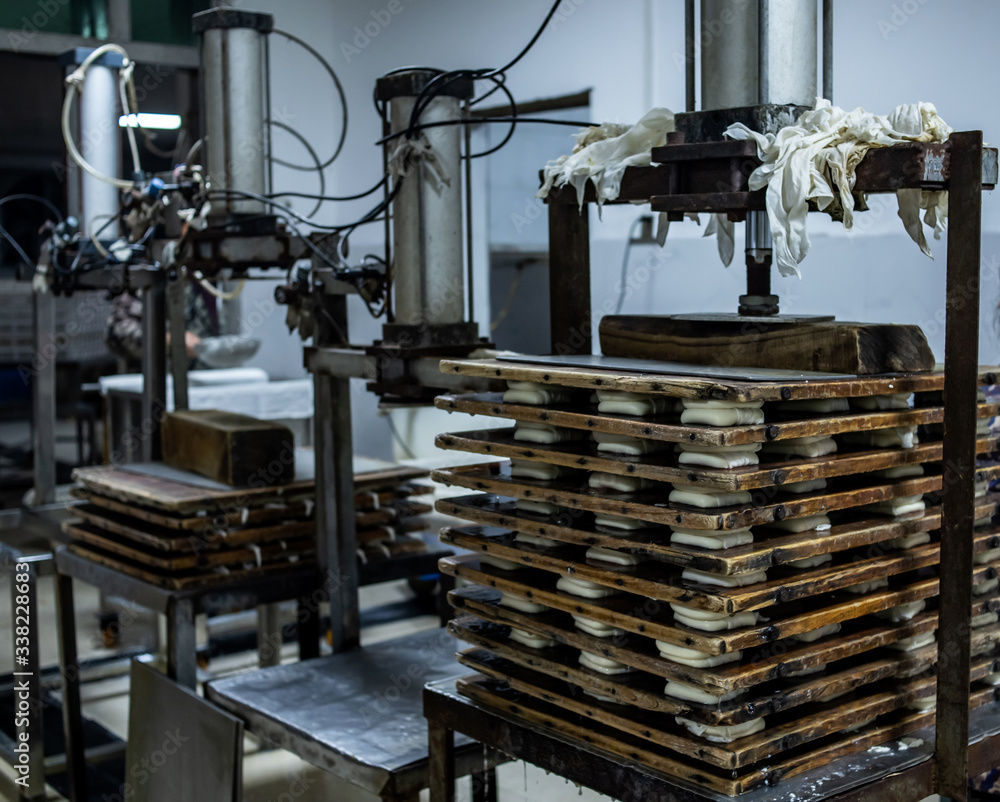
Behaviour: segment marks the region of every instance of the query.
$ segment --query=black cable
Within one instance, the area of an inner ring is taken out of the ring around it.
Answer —
[[[384,185],[388,179],[384,176],[376,185],[365,191],[354,195],[344,196],[318,195],[296,192],[284,192],[268,193],[265,197],[271,198],[284,197],[298,197],[308,199],[313,199],[327,201],[348,201],[362,198],[374,193]]]
[[[281,128],[296,137],[305,148],[314,161],[319,179],[320,187],[318,196],[313,196],[318,199],[316,205],[307,217],[311,218],[318,212],[324,201],[324,195],[326,186],[326,182],[324,173],[320,166],[320,160],[314,149],[305,137],[293,128],[282,122],[274,120],[267,120],[268,124]],[[281,161],[271,157],[271,161],[277,163],[281,164]]]
[[[415,130],[419,130],[452,125],[473,125],[483,123],[535,123],[587,128],[597,126],[595,122],[587,122],[546,118],[538,118],[503,116],[496,117],[480,117],[457,120],[448,120],[419,124]],[[404,129],[380,138],[375,144],[382,144],[408,134],[408,130]]]
[[[495,89],[501,89],[507,97],[511,110],[511,116],[512,120],[508,131],[505,137],[494,147],[480,153],[467,155],[467,158],[472,159],[485,157],[502,149],[511,139],[515,131],[517,123],[517,106],[514,98],[512,94],[506,86],[503,81],[498,81]]]
[[[339,97],[343,118],[343,122],[339,138],[333,155],[319,166],[318,170],[323,170],[334,162],[340,154],[344,146],[348,125],[348,107],[345,93],[342,85],[336,73],[326,59],[310,45],[295,35],[280,29],[274,28],[272,32],[286,38],[304,49],[320,62],[333,81]],[[317,168],[298,165],[274,158],[275,163],[294,169],[309,171]]]
[[[0,225],[0,234],[12,247],[27,267],[34,269],[35,267],[30,258],[24,250],[2,225]],[[18,276],[21,275],[20,270],[18,270]]]
[[[528,53],[538,40],[563,0],[555,0],[548,13],[534,35],[528,43],[516,57],[505,65],[489,74],[480,77],[487,78],[506,72],[514,66]]]

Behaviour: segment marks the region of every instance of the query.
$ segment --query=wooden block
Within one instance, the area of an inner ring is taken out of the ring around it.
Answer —
[[[294,436],[290,429],[282,425],[220,410],[185,410],[167,414],[162,425],[162,445],[164,462],[173,467],[194,472],[233,487],[260,487],[286,484],[294,480]]]
[[[792,369],[861,375],[931,371],[935,366],[934,356],[921,329],[916,325],[874,324],[846,322],[792,322],[742,318],[702,320],[675,316],[604,316],[599,329],[602,354],[612,356],[713,365],[723,354],[728,364],[746,367]]]

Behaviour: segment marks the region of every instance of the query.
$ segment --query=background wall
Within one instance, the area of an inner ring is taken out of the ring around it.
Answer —
[[[328,170],[328,190],[344,195],[369,187],[380,178],[379,123],[370,98],[376,77],[403,64],[446,68],[493,66],[504,63],[522,48],[548,9],[548,0],[342,0],[244,1],[239,4],[275,13],[277,25],[306,39],[331,60],[347,91],[351,117],[345,154]],[[954,129],[982,128],[989,142],[1000,136],[1000,107],[984,101],[981,87],[992,78],[984,61],[1000,23],[1000,4],[986,0],[839,0],[835,5],[835,103],[886,114],[896,104],[931,100]],[[509,74],[508,85],[520,101],[592,89],[592,120],[632,123],[654,104],[683,111],[683,6],[679,0],[566,0],[533,51]],[[853,233],[817,214],[809,219],[813,250],[801,267],[802,279],[773,279],[784,312],[834,314],[840,319],[921,324],[939,358],[943,357],[943,311],[946,240],[931,243],[936,259],[926,259],[904,233],[893,198],[874,198],[871,212],[858,216]],[[742,267],[723,268],[711,242],[701,240],[699,227],[689,222],[673,227],[666,249],[632,248],[630,289],[623,312],[734,311],[744,283]],[[276,38],[272,47],[272,102],[276,113],[307,136],[323,157],[331,152],[341,120],[326,74],[292,46]],[[640,209],[616,207],[591,220],[594,310],[615,297],[626,233]],[[984,197],[983,288],[980,362],[1000,361],[1000,333],[995,322],[1000,293],[1000,204],[992,193]],[[286,335],[281,308],[265,317],[259,328],[265,343],[257,360],[276,377],[302,375],[300,341]],[[355,396],[357,449],[385,456],[390,445],[388,427],[375,415],[375,401],[358,386]],[[477,238],[477,320],[488,319],[485,238]],[[278,168],[275,189],[317,190],[316,176]],[[318,219],[330,222],[354,219],[369,207],[362,201],[325,206]],[[381,248],[381,227],[369,225],[351,238],[355,255]],[[361,342],[379,331],[359,302],[352,309],[352,336]],[[483,164],[476,164],[477,230],[483,232],[486,175]],[[275,142],[282,152],[305,163],[307,156],[293,139],[278,132]],[[504,158],[533,177],[542,164],[507,151]],[[545,225],[543,216],[522,231],[526,248],[538,241]],[[521,214],[531,198],[515,199],[509,209],[489,208],[490,217]],[[255,284],[245,303],[266,302],[273,284]]]

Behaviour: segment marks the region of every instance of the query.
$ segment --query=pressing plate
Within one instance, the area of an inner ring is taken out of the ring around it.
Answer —
[[[779,381],[796,381],[843,380],[857,378],[850,374],[743,367],[698,365],[687,363],[659,361],[597,355],[539,355],[501,354],[496,357],[497,361],[549,365],[572,368],[601,369],[647,374],[675,375],[754,382]]]

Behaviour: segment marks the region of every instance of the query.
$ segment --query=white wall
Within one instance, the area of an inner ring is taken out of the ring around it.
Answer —
[[[404,64],[447,68],[496,66],[518,53],[548,9],[547,0],[397,0],[305,0],[283,4],[272,0],[245,0],[240,4],[275,13],[277,25],[305,38],[330,59],[346,88],[352,118],[345,153],[328,172],[328,190],[343,194],[366,188],[380,178],[379,123],[370,99],[376,77]],[[835,5],[835,102],[885,113],[898,103],[931,100],[955,129],[983,128],[988,142],[1000,138],[1000,110],[985,94],[993,76],[983,55],[992,52],[996,30],[1000,29],[1000,4],[986,0],[839,0]],[[533,50],[509,75],[508,84],[517,99],[531,99],[593,88],[592,119],[634,122],[651,104],[683,109],[683,14],[680,0],[565,0],[560,13]],[[814,249],[802,266],[802,279],[774,279],[786,312],[835,314],[840,319],[920,323],[938,356],[943,356],[943,333],[937,321],[942,308],[946,241],[931,242],[937,260],[926,259],[904,233],[893,203],[875,200],[876,212],[858,216],[857,233],[847,234],[819,214],[809,220]],[[738,265],[726,271],[692,222],[674,226],[665,253],[654,256],[640,247],[633,250],[633,276],[650,275],[625,303],[624,312],[734,311],[745,280]],[[340,120],[326,74],[291,46],[275,38],[272,48],[273,107],[308,137],[322,155],[329,153]],[[638,208],[606,208],[603,221],[592,220],[593,286],[595,309],[614,294],[627,229]],[[984,199],[982,362],[1000,360],[995,317],[1000,259],[1000,205],[990,193]],[[260,327],[266,341],[259,360],[276,376],[301,375],[300,342],[284,333],[283,310]],[[371,452],[388,445],[385,423],[374,418],[374,400],[359,390],[355,398],[358,443]],[[368,209],[367,201],[327,205],[318,220],[351,220]],[[278,169],[276,188],[315,191],[316,176]],[[359,342],[377,335],[379,329],[359,304],[352,307],[352,334]],[[370,226],[354,234],[352,245],[356,255],[381,246],[381,227]],[[283,153],[303,161],[306,155],[291,138],[278,133],[276,141]],[[270,288],[255,284],[247,300],[270,293]],[[482,269],[485,243],[478,241],[477,262]],[[478,320],[485,319],[486,298],[478,301]],[[523,169],[534,175],[542,165],[525,162]],[[294,208],[306,212],[310,207],[302,200]],[[651,257],[655,269],[641,270]]]

